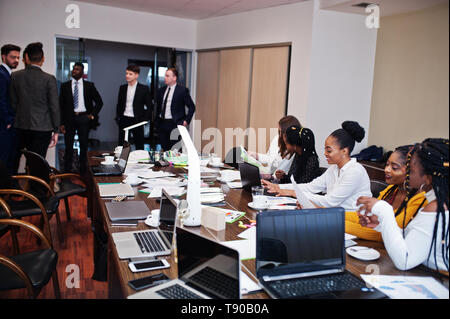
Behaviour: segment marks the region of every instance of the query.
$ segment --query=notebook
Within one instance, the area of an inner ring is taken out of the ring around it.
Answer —
[[[332,208],[311,209],[284,211],[268,211],[260,212],[257,217],[256,254],[256,275],[265,291],[273,298],[348,298],[355,299],[359,298],[370,299],[386,298],[386,296],[377,289],[367,287],[363,281],[345,269],[345,257],[346,257],[344,240],[345,222],[345,212],[342,207]]]
[[[125,170],[130,152],[131,148],[130,144],[128,142],[124,141],[124,145],[123,146],[122,151],[117,164],[111,165],[103,165],[95,166],[91,167],[92,171],[95,176],[119,176],[123,174]]]
[[[238,252],[219,243],[188,231],[184,228],[177,227],[176,232],[176,241],[178,265],[178,279],[172,280],[168,282],[135,294],[128,297],[130,299],[208,299],[212,298],[223,299],[241,299],[240,282],[240,270],[241,266]]]
[[[125,196],[130,197],[134,196],[134,191],[130,184],[124,183],[99,183],[98,185],[100,197],[107,198],[119,196]]]
[[[166,255],[171,255],[172,243],[174,232],[174,226],[177,213],[177,204],[172,197],[163,190],[161,197],[160,214],[160,218],[161,226],[165,226],[164,230],[160,228],[139,231],[121,232],[113,233],[112,236],[119,258],[122,259],[142,257],[150,257]]]
[[[107,209],[108,215],[111,221],[132,220],[137,220],[146,219],[150,212],[147,206],[144,201],[127,201],[115,202],[106,202],[105,204]]]

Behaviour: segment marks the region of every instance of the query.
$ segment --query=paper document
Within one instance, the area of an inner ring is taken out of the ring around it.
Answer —
[[[150,164],[132,163],[134,164],[127,163],[126,169],[125,170],[124,175],[132,174],[136,174],[138,175],[141,173],[145,173],[154,166],[154,164]]]
[[[305,209],[317,208],[306,196],[304,192],[301,190],[300,189],[295,181],[295,180],[292,174],[291,176],[291,180],[294,190],[296,194],[297,200],[304,210]]]
[[[256,240],[236,240],[232,241],[225,241],[220,243],[235,250],[239,251],[240,258],[241,260],[254,259],[256,258]]]
[[[232,189],[239,189],[243,187],[242,182],[228,182],[226,183],[229,188]]]
[[[241,238],[251,240],[256,242],[256,227],[251,227],[246,230],[242,232],[238,235],[237,236]]]
[[[158,178],[175,176],[177,175],[168,172],[160,171],[147,170],[147,172],[140,172],[138,175],[138,177],[147,179]]]
[[[251,279],[250,278],[246,273],[241,270],[240,273],[240,284],[241,294],[247,294],[252,292],[261,290],[262,289],[256,282]]]
[[[394,299],[449,299],[449,290],[432,277],[404,276],[373,275],[367,275],[361,274],[361,278],[367,283],[383,292],[385,294]]]
[[[180,187],[154,187],[151,191],[148,197],[149,198],[160,198],[162,194],[162,189],[164,188],[164,189],[170,196],[174,196],[176,197],[181,196],[186,192],[185,189],[186,188]]]

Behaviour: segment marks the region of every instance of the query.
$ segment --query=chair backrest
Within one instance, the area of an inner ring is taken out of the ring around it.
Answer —
[[[46,159],[37,153],[25,150],[22,150],[22,152],[26,158],[26,162],[27,172],[29,175],[34,176],[40,178],[48,183],[50,182],[50,178],[51,170],[50,166],[46,160]]]
[[[373,197],[377,198],[382,190],[383,190],[389,185],[384,182],[375,180],[372,180],[370,181],[371,185],[371,190]]]

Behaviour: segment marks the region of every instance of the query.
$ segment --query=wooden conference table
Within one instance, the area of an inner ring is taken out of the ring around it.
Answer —
[[[164,256],[172,267],[165,269],[135,273],[131,272],[128,266],[128,260],[119,260],[111,234],[117,232],[143,230],[151,228],[142,221],[139,222],[137,227],[123,227],[111,226],[105,203],[111,199],[100,199],[97,183],[106,183],[121,182],[124,177],[94,177],[90,171],[87,182],[90,189],[92,203],[89,214],[92,218],[93,229],[97,234],[102,232],[107,235],[108,243],[107,272],[109,298],[124,298],[137,292],[128,286],[128,281],[162,272],[172,279],[177,278],[177,265],[174,260],[173,252],[171,256]],[[355,241],[360,245],[371,247],[379,251],[381,255],[378,260],[369,262],[358,260],[348,255],[346,257],[346,266],[348,270],[356,275],[367,274],[420,276],[429,276],[433,274],[426,271],[424,267],[420,266],[408,271],[401,271],[397,270],[388,255],[382,243],[356,239]],[[227,185],[217,181],[209,186],[221,187],[225,196],[226,206],[220,207],[246,212],[246,215],[238,219],[245,224],[250,224],[250,220],[256,220],[257,212],[246,205],[251,201],[251,194],[241,189],[229,189]],[[226,223],[226,230],[218,232],[202,226],[196,227],[185,227],[190,231],[218,241],[238,240],[237,235],[246,229],[238,226],[238,221],[231,224]],[[147,198],[147,194],[137,191],[143,187],[137,186],[133,188],[136,196],[126,200],[142,200],[147,204],[149,211],[159,208],[159,204],[156,200]],[[255,272],[255,259],[241,261],[242,269],[250,278],[256,281]],[[270,298],[265,292],[260,291],[252,294],[242,296],[246,299]],[[161,169],[174,173],[183,175],[188,173],[182,168],[166,167]],[[89,157],[90,165],[98,165],[100,160]],[[448,288],[448,277],[444,283]],[[99,153],[90,152],[91,156]],[[94,251],[98,251],[98,247],[94,247]]]

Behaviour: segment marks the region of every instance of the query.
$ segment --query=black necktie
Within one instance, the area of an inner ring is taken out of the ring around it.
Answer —
[[[162,119],[165,119],[166,108],[168,96],[170,93],[170,89],[171,89],[169,86],[168,91],[165,98],[163,102],[162,114],[161,115]]]

